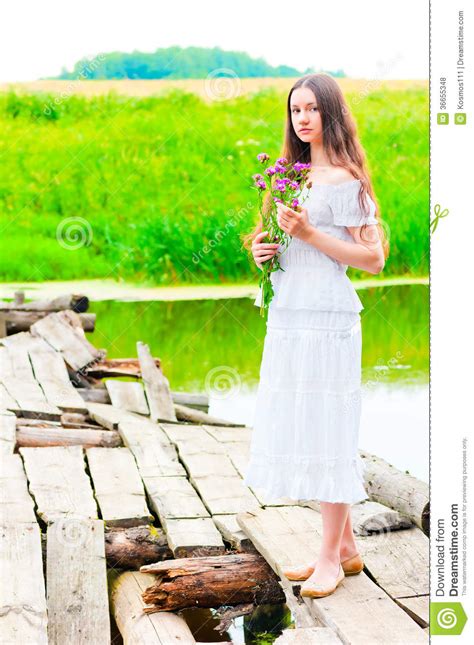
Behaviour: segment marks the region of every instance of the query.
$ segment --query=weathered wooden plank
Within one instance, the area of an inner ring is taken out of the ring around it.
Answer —
[[[210,515],[196,491],[186,477],[154,477],[144,476],[144,483],[148,494],[151,500],[152,507],[159,517],[162,524],[165,518],[186,518],[209,517]]]
[[[422,628],[429,626],[429,620],[430,598],[428,594],[419,596],[404,598],[396,598],[396,603],[403,607],[412,618],[419,623]]]
[[[162,434],[158,425],[155,430],[146,425],[134,423],[119,423],[118,429],[124,443],[132,452],[136,460],[140,474],[142,478],[149,477],[169,476],[173,477],[186,475],[184,468],[178,459],[176,448],[166,439],[162,440]]]
[[[137,343],[137,353],[140,363],[141,371],[150,412],[151,419],[155,421],[162,420],[177,420],[168,380],[157,366],[150,352],[148,345],[139,341]]]
[[[54,380],[72,386],[64,359],[60,353],[51,347],[30,348],[28,352],[33,369],[35,379],[40,382],[53,379]],[[39,338],[36,340],[44,340]],[[42,342],[47,345],[45,341]]]
[[[7,379],[14,376],[14,372],[13,367],[9,353],[7,347],[3,346],[0,346],[0,380]]]
[[[215,455],[224,455],[226,452],[226,447],[209,434],[202,426],[194,426],[188,425],[159,423],[160,426],[166,434],[170,441],[177,445],[181,454],[186,455],[205,453]]]
[[[427,636],[416,622],[391,599],[392,598],[363,572],[357,576],[346,577],[334,594],[321,599],[304,599],[315,619],[325,626],[331,627],[342,641],[354,645],[370,643],[385,643],[387,634],[391,635],[393,643],[415,643],[427,641]],[[279,576],[284,580],[283,568],[300,564],[304,553],[304,560],[316,559],[321,544],[322,526],[322,517],[315,511],[308,508],[294,506],[258,509],[249,513],[240,513],[237,517],[238,523]]]
[[[52,379],[42,379],[39,382],[47,401],[51,404],[65,411],[80,413],[87,413],[87,408],[81,396],[70,382],[57,381]]]
[[[309,645],[313,644],[330,645],[337,644],[342,642],[334,632],[329,627],[305,627],[307,628],[288,629],[284,630],[282,634],[274,641],[274,645]]]
[[[242,478],[238,476],[222,476],[210,474],[204,477],[198,477],[190,476],[190,481],[198,491],[206,506],[213,515],[238,513],[245,510],[249,511],[260,506],[258,501],[244,482]]]
[[[112,610],[116,623],[126,645],[169,645],[173,643],[181,645],[192,645],[196,642],[184,618],[172,612],[159,612],[147,614],[142,611],[145,606],[141,594],[156,581],[155,575],[132,571],[128,571],[113,578],[110,584],[110,601]]]
[[[249,444],[251,439],[252,429],[246,426],[236,426],[232,427],[226,426],[218,426],[204,425],[205,430],[218,441],[226,443],[228,442],[233,443],[241,442]]]
[[[225,547],[220,533],[211,518],[171,519],[164,517],[163,526],[166,532],[168,544],[175,557],[180,557],[214,555],[225,552]]]
[[[34,502],[28,490],[27,479],[24,469],[22,460],[19,454],[12,454],[10,455],[2,455],[0,474],[0,525],[4,526],[8,524],[12,524],[16,525],[23,524],[33,525],[37,522],[34,510]]]
[[[0,410],[4,411],[9,410],[19,409],[18,402],[13,399],[6,389],[2,382],[0,382]]]
[[[226,454],[216,454],[204,452],[196,452],[186,453],[186,441],[183,447],[183,453],[181,449],[182,444],[178,443],[178,451],[185,466],[188,471],[194,478],[201,477],[205,477],[211,474],[223,477],[240,477],[232,462]]]
[[[7,349],[13,373],[13,378],[20,380],[29,381],[34,380],[34,376],[32,366],[29,357],[28,351],[25,345],[21,344],[8,344]]]
[[[142,384],[138,382],[134,382],[116,381],[112,379],[106,379],[105,384],[113,406],[121,409],[130,411],[144,415],[149,415],[149,410]]]
[[[2,414],[0,411],[0,457],[13,454],[15,448],[16,438],[16,416],[12,414]]]
[[[96,497],[101,513],[101,517],[111,526],[131,527],[149,523],[153,518],[148,510],[144,488],[137,467],[134,457],[128,448],[89,448],[86,452],[87,459]]]
[[[408,529],[375,534],[365,537],[359,537],[358,544],[365,566],[379,584],[391,597],[395,598],[427,594],[429,593],[429,539],[419,527],[413,526]]]
[[[0,539],[0,568],[2,579],[0,587],[0,624],[1,642],[6,644],[15,643],[19,645],[30,643],[41,645],[48,645],[47,628],[48,622],[42,557],[40,529],[36,521],[30,523],[26,522],[18,524],[14,522],[2,523]]]
[[[104,520],[70,518],[59,518],[47,527],[47,578],[48,636],[50,644],[59,645],[69,643],[105,645],[110,643],[110,624],[107,583],[107,573],[104,540]]]
[[[255,549],[252,542],[237,523],[236,514],[231,514],[229,515],[215,515],[213,518],[215,524],[221,533],[224,539],[234,548],[240,551],[254,551]]]
[[[3,382],[4,386],[11,398],[16,401],[17,407],[8,408],[16,412],[21,413],[22,416],[33,416],[36,418],[41,418],[55,420],[59,420],[61,415],[61,410],[57,407],[47,402],[45,395],[38,382],[34,380],[26,380],[15,378],[7,379],[7,382]]]
[[[86,338],[79,317],[71,311],[60,311],[62,312],[52,313],[37,321],[31,327],[31,332],[35,335],[43,338],[57,351],[59,351],[66,362],[72,369],[79,370],[90,363],[104,356],[104,352],[97,350]]]
[[[66,446],[77,445],[86,448],[103,446],[101,447],[113,448],[121,445],[121,438],[117,431],[86,429],[71,429],[59,426],[52,426],[48,428],[36,427],[24,425],[17,425],[16,440],[18,446],[30,447]]]
[[[36,501],[38,514],[46,523],[62,517],[79,518],[97,518],[97,508],[89,478],[86,473],[83,451],[79,446],[62,447],[20,448],[19,451],[23,458],[31,492]]]

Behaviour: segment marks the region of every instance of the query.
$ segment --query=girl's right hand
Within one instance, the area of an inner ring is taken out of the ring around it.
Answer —
[[[270,259],[274,256],[278,249],[279,245],[278,243],[262,243],[261,241],[267,234],[268,236],[268,231],[263,231],[258,233],[254,239],[251,248],[252,254],[257,267],[261,270],[264,262]]]

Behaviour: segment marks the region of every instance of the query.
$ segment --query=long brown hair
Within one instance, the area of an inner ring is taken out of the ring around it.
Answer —
[[[323,132],[323,147],[331,165],[347,168],[355,178],[360,180],[361,186],[358,197],[361,208],[367,212],[365,197],[368,193],[376,205],[375,217],[379,220],[379,207],[367,168],[365,153],[359,140],[355,121],[339,85],[330,75],[323,73],[305,75],[297,80],[289,91],[287,102],[287,115],[284,134],[284,142],[279,156],[286,158],[291,165],[296,162],[311,163],[310,143],[302,141],[294,130],[291,118],[291,97],[294,90],[301,87],[308,87],[314,93],[321,116]],[[249,250],[256,235],[262,231],[262,216],[259,212],[258,221],[253,231],[242,236],[243,246]],[[380,221],[377,225],[385,256],[388,257],[389,245]],[[271,195],[268,190],[263,199],[263,211],[267,212],[271,204]],[[367,225],[363,225],[361,232],[362,237]]]

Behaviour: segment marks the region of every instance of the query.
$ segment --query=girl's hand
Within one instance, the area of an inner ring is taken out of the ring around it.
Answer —
[[[302,207],[300,212],[298,212],[280,203],[277,203],[277,219],[279,227],[286,233],[292,237],[296,237],[305,240],[312,226],[309,221],[308,213],[307,209]]]
[[[262,264],[273,257],[278,250],[279,244],[277,243],[262,243],[261,241],[267,234],[268,236],[268,231],[263,231],[258,233],[254,239],[251,248],[252,254],[255,262],[257,266],[261,271],[262,267]]]

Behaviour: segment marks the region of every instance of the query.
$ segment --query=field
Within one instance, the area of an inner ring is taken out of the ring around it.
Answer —
[[[292,79],[235,79],[229,84],[210,86],[203,81],[91,81],[87,82],[47,81],[4,89],[0,94],[0,220],[0,279],[24,281],[61,280],[84,278],[120,278],[164,285],[254,282],[259,274],[242,249],[239,235],[252,229],[257,215],[256,193],[251,189],[251,175],[258,170],[254,156],[263,149],[272,155],[280,153],[286,93]],[[395,275],[418,276],[428,274],[429,167],[428,90],[426,81],[387,82],[343,80],[339,81],[356,118],[392,251],[381,278]],[[351,270],[352,277],[369,277],[362,272]]]

